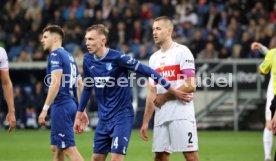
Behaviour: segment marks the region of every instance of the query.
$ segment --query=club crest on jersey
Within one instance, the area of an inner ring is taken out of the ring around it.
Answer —
[[[110,71],[112,69],[112,65],[113,64],[109,63],[104,64],[106,65],[106,69]]]

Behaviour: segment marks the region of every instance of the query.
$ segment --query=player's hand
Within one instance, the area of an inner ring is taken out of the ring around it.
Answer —
[[[40,125],[45,126],[46,124],[46,123],[45,119],[47,115],[47,111],[43,110],[42,111],[39,116],[38,121]]]
[[[147,141],[149,140],[148,133],[147,134],[148,128],[148,123],[143,123],[143,124],[140,130],[140,136],[142,140]]]
[[[267,120],[266,122],[266,126],[265,124],[266,128],[268,128],[270,130],[272,130],[272,121],[271,120]]]
[[[81,118],[81,119],[82,126],[83,124],[86,128],[89,124],[89,119],[87,113],[88,112],[84,112]]]
[[[254,42],[251,44],[251,50],[255,51],[256,50],[260,48],[261,47],[260,43]]]
[[[12,132],[13,130],[14,128],[15,130],[16,124],[16,120],[14,112],[8,112],[7,117],[6,115],[6,120],[9,124],[9,128],[8,132]]]
[[[164,94],[157,94],[156,99],[155,97],[154,103],[156,107],[161,108],[161,106],[165,104],[167,101],[167,99]]]
[[[89,123],[89,120],[87,115],[86,112],[80,112],[78,111],[76,115],[75,121],[74,124],[74,130],[76,134],[80,134],[84,132],[84,130]]]
[[[175,89],[172,87],[170,87],[169,90],[169,92],[173,94],[176,98],[177,99],[183,102],[188,102],[192,101],[193,98],[191,93],[186,93],[182,91]]]

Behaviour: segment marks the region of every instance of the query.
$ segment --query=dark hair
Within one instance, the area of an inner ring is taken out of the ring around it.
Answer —
[[[102,24],[95,24],[97,25],[93,25],[86,30],[86,33],[92,30],[94,30],[98,32],[98,33],[104,35],[107,39],[109,32],[109,31],[107,27]]]
[[[47,32],[54,33],[55,33],[61,36],[61,39],[65,38],[64,37],[64,32],[62,28],[60,26],[56,25],[49,25],[43,29],[43,33],[49,31]]]

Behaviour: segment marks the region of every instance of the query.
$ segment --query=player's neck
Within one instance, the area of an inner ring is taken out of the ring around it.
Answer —
[[[172,45],[173,44],[173,40],[171,39],[170,39],[166,41],[161,45],[161,51],[164,52],[168,50]]]
[[[107,49],[106,47],[103,47],[99,49],[95,54],[96,57],[99,58],[103,57],[106,53]]]
[[[51,52],[57,49],[62,47],[61,44],[62,43],[54,43],[51,48],[50,50]]]

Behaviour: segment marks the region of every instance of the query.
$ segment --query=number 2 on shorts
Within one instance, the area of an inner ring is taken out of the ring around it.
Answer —
[[[193,143],[192,140],[192,132],[189,132],[188,135],[189,138],[188,143]]]

